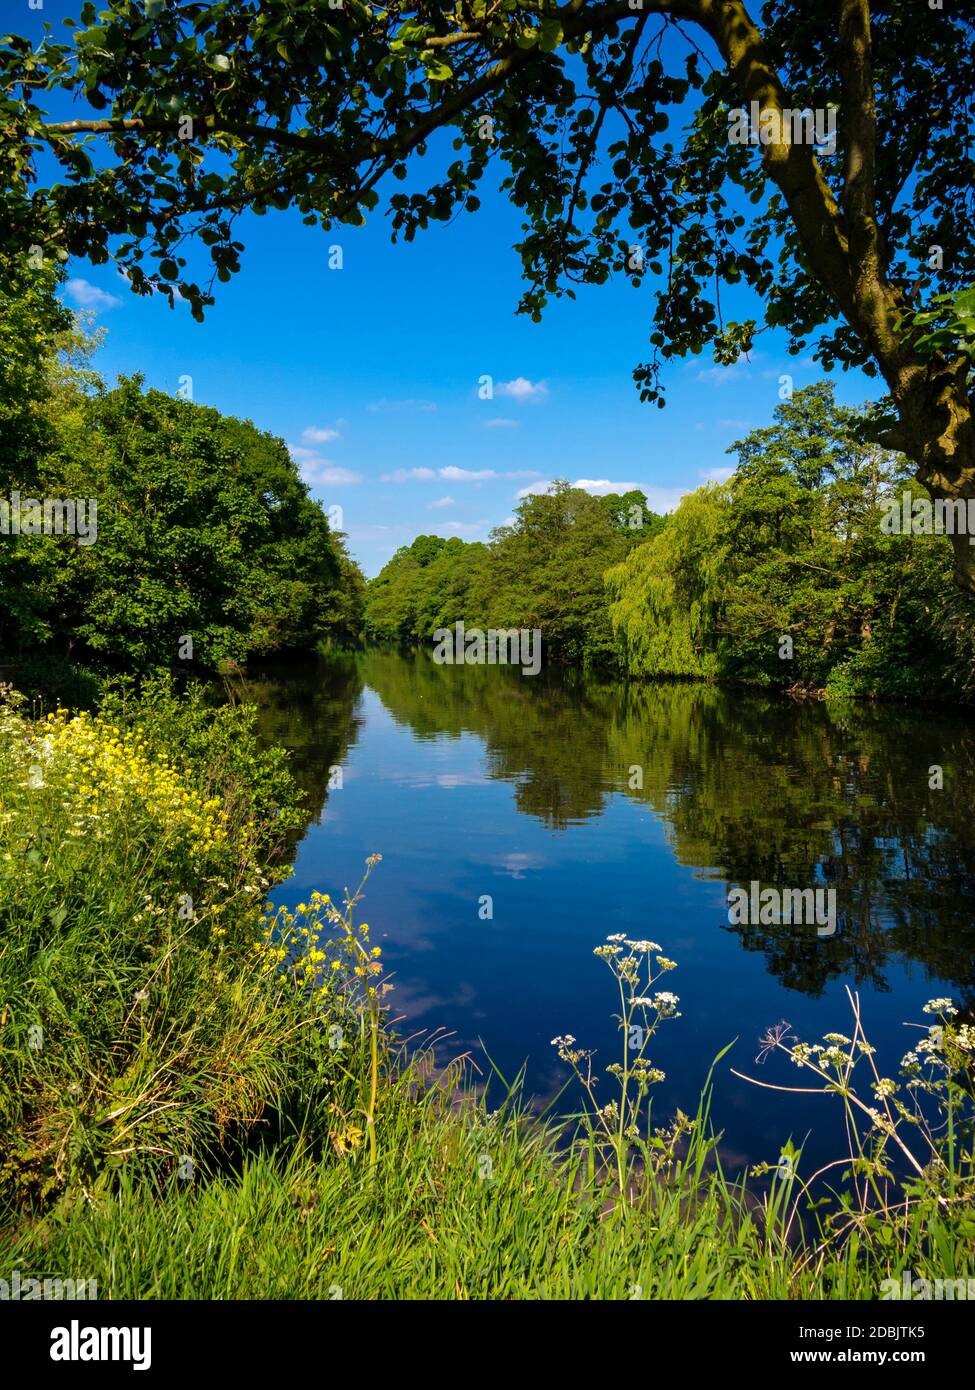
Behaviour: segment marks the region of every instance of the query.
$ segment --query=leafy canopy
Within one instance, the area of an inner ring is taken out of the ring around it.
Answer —
[[[238,213],[294,206],[313,224],[360,223],[377,205],[384,176],[403,180],[410,155],[434,152],[437,167],[416,191],[392,191],[386,201],[394,233],[405,235],[479,205],[476,188],[493,161],[507,194],[523,213],[524,310],[537,317],[548,298],[618,274],[655,281],[651,358],[636,370],[645,395],[657,397],[660,359],[712,347],[727,360],[752,343],[757,323],[725,321],[721,289],[746,281],[762,299],[765,323],[787,328],[796,352],[818,333],[818,358],[890,372],[889,313],[859,300],[861,277],[876,274],[904,310],[907,289],[923,278],[930,244],[944,250],[935,288],[950,293],[975,281],[972,223],[972,15],[956,3],[937,10],[913,0],[841,0],[837,10],[790,0],[761,5],[755,18],[736,0],[472,0],[371,5],[362,0],[278,0],[258,5],[232,0],[110,0],[101,8],[86,2],[67,42],[52,34],[37,50],[15,33],[0,41],[0,119],[8,220],[24,247],[32,243],[101,261],[112,253],[138,292],[185,296],[199,315],[212,295],[188,273],[183,241],[191,231],[208,247],[215,277],[225,281],[238,267],[243,246],[234,233]],[[761,150],[728,142],[728,112],[755,99],[763,109],[838,109],[838,146],[832,157],[784,139]],[[93,113],[52,120],[58,90],[82,98]]]

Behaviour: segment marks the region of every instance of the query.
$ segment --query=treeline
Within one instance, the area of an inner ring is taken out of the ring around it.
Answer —
[[[936,534],[896,534],[888,524],[895,499],[899,518],[905,492],[924,510],[926,494],[910,478],[912,464],[875,442],[882,407],[839,407],[828,382],[807,387],[776,409],[772,426],[755,430],[731,448],[738,465],[727,483],[705,487],[684,498],[659,535],[607,575],[611,620],[625,671],[638,675],[676,675],[740,681],[766,686],[819,688],[838,695],[914,697],[968,696],[975,685],[975,604],[953,586],[950,541]]]
[[[405,644],[426,644],[435,630],[462,621],[469,627],[505,629],[520,627],[541,630],[547,659],[589,667],[615,666],[617,658],[603,578],[605,570],[624,561],[633,549],[663,526],[662,518],[650,511],[644,493],[637,491],[597,497],[558,481],[546,494],[528,496],[518,507],[512,524],[495,529],[488,545],[424,535],[399,550],[367,588],[363,627],[367,639]]]
[[[321,644],[359,636],[364,580],[318,503],[311,498],[283,441],[242,420],[144,386],[136,375],[108,390],[91,364],[99,336],[57,301],[58,274],[38,269],[19,275],[8,263],[0,277],[0,427],[0,662],[19,667],[142,675],[163,669],[211,672],[284,652],[312,652]],[[68,500],[76,509],[74,535],[69,517],[61,532],[30,504],[32,500]]]
[[[838,406],[829,382],[801,389],[775,410],[774,421],[731,446],[736,468],[728,481],[691,492],[666,518],[649,513],[643,493],[595,499],[563,482],[521,504],[513,525],[496,530],[487,546],[425,536],[399,551],[367,588],[364,629],[372,639],[428,644],[435,628],[463,619],[468,626],[541,628],[546,660],[591,665],[622,676],[705,679],[852,696],[967,699],[975,692],[975,604],[953,585],[949,540],[935,533],[897,534],[890,520],[903,514],[903,494],[923,513],[927,496],[910,477],[910,461],[875,442],[882,408]]]

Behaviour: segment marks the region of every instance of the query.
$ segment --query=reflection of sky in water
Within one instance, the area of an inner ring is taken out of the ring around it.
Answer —
[[[662,1125],[678,1106],[692,1113],[712,1059],[730,1040],[739,1040],[718,1071],[713,1112],[730,1158],[776,1159],[782,1142],[815,1132],[807,1153],[816,1161],[840,1155],[843,1138],[835,1100],[766,1093],[730,1075],[729,1066],[780,1086],[800,1085],[799,1074],[780,1058],[757,1066],[758,1037],[783,1018],[800,1038],[816,1043],[826,1031],[853,1033],[844,986],[859,983],[867,1034],[880,1051],[879,1074],[891,1075],[917,1034],[905,1026],[935,994],[965,994],[949,976],[971,977],[972,936],[955,941],[943,923],[972,922],[971,854],[958,866],[945,856],[960,843],[931,822],[930,806],[912,803],[902,713],[891,735],[893,764],[885,763],[883,732],[870,729],[877,774],[862,773],[859,800],[845,786],[841,766],[857,748],[857,730],[837,734],[838,770],[823,783],[841,799],[836,823],[812,807],[806,820],[784,800],[756,772],[755,758],[768,757],[773,784],[801,789],[805,773],[822,777],[824,712],[777,703],[769,729],[767,700],[748,724],[737,721],[748,697],[726,696],[735,719],[712,719],[704,759],[723,759],[723,777],[742,805],[705,788],[681,746],[655,805],[628,792],[626,766],[604,766],[582,812],[565,791],[592,758],[598,719],[580,686],[578,728],[571,699],[529,736],[524,771],[505,763],[520,733],[491,726],[490,712],[464,711],[473,673],[459,669],[443,722],[467,730],[483,718],[485,732],[438,733],[436,690],[394,684],[411,667],[408,658],[370,656],[363,671],[396,707],[395,718],[374,688],[366,688],[355,711],[362,723],[347,756],[344,789],[330,793],[321,822],[311,826],[299,852],[294,878],[277,891],[276,900],[296,904],[316,887],[333,893],[357,882],[367,853],[382,852],[362,912],[393,976],[393,1011],[405,1018],[401,1031],[447,1029],[453,1053],[470,1049],[484,1067],[482,1045],[506,1078],[526,1063],[531,1093],[548,1100],[567,1079],[549,1040],[566,1031],[597,1051],[602,1067],[617,1058],[615,981],[592,949],[614,931],[654,939],[679,965],[659,985],[680,995],[682,1018],[665,1023],[651,1053],[668,1078],[656,1092],[656,1122]],[[812,872],[818,879],[822,844],[834,847],[828,869],[843,893],[837,937],[843,968],[807,987],[827,946],[814,938],[748,942],[727,924],[727,880],[809,884],[790,876],[813,844]],[[518,807],[531,779],[560,809],[558,827]],[[633,736],[651,760],[677,733],[651,718]],[[673,697],[690,711],[688,747],[697,736],[696,706],[714,695],[688,685]],[[887,797],[910,832],[911,844],[883,832]],[[520,701],[549,698],[527,682],[511,694]],[[764,857],[774,841],[779,862],[775,877]],[[902,932],[888,958],[885,926]],[[960,721],[944,718],[952,740],[961,741]],[[493,900],[493,919],[478,916],[485,894]],[[482,682],[502,679],[496,671],[476,671]],[[607,1077],[599,1085],[606,1101],[614,1096]],[[499,710],[506,709],[508,687],[499,686]],[[618,720],[612,698],[602,718]]]

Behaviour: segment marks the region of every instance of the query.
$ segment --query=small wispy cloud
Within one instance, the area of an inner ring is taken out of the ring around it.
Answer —
[[[320,457],[315,450],[301,446],[288,445],[289,452],[294,462],[298,464],[301,478],[309,486],[340,486],[351,485],[362,481],[362,475],[352,470],[336,465],[334,460]]]
[[[724,428],[738,430],[750,428],[750,423],[748,420],[734,417],[724,418],[719,419],[718,423],[720,427]]]
[[[702,475],[707,482],[722,483],[726,482],[736,471],[736,467],[732,465],[724,466],[715,466]]]
[[[494,428],[520,428],[520,422],[516,420],[505,418],[493,418],[483,422],[483,428],[493,429]]]
[[[431,509],[440,509],[455,505],[455,499],[449,496],[444,496],[428,504]]]
[[[694,379],[698,382],[724,386],[743,379],[748,373],[741,363],[736,363],[729,365],[716,364],[698,371]]]
[[[386,482],[403,483],[413,481],[429,481],[438,480],[456,483],[466,483],[479,484],[486,481],[538,477],[537,470],[522,470],[500,471],[493,469],[471,470],[452,465],[448,465],[435,470],[427,467],[401,468],[389,473],[381,475],[381,481]]]
[[[399,468],[390,473],[381,475],[381,481],[385,482],[404,483],[410,481],[427,481],[435,479],[437,475],[435,470],[425,467],[417,467],[412,469]]]
[[[706,367],[700,367],[701,358],[691,358],[684,363],[685,369],[692,370],[696,368],[695,381],[709,383],[715,385],[727,385],[753,376],[757,364],[763,360],[767,361],[767,354],[758,350],[754,350],[747,355],[741,354],[735,362],[726,364],[714,363]]]
[[[548,395],[548,386],[542,381],[535,383],[524,377],[520,376],[506,382],[500,382],[495,385],[494,392],[496,396],[502,396],[511,398],[517,401],[541,400]]]
[[[310,486],[342,486],[353,485],[362,481],[362,475],[350,469],[335,465],[333,461],[322,459],[313,459],[300,464],[300,471],[303,481]]]
[[[303,431],[301,436],[304,443],[319,445],[340,439],[340,431],[334,428],[310,426]]]
[[[448,466],[438,470],[438,478],[448,481],[468,483],[486,481],[496,479],[503,475],[492,469],[470,470],[454,466]]]
[[[77,277],[69,280],[65,287],[65,292],[75,305],[80,308],[102,311],[117,307],[121,304],[121,300],[92,284],[83,278]]]

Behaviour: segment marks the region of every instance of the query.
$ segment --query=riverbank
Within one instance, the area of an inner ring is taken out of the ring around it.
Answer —
[[[906,1140],[923,1161],[907,1185],[884,1177],[899,1140],[867,1122],[847,1197],[815,1218],[805,1212],[801,1159],[743,1179],[723,1170],[705,1099],[686,1121],[646,1116],[653,1076],[639,1084],[635,1067],[609,1126],[590,1108],[574,1143],[554,1114],[539,1118],[495,1077],[484,1095],[477,1072],[463,1063],[439,1070],[430,1051],[406,1053],[386,1019],[385,969],[355,890],[345,902],[329,884],[291,911],[268,909],[267,894],[287,873],[280,850],[299,817],[295,787],[281,751],[261,752],[246,708],[207,707],[200,693],[181,696],[157,684],[137,700],[112,697],[96,715],[28,718],[15,696],[0,706],[0,916],[3,922],[0,1123],[3,1262],[24,1276],[97,1279],[100,1297],[221,1298],[878,1298],[886,1278],[962,1278],[973,1273],[971,1127],[961,1085],[970,1036],[940,1014],[942,1070],[930,1103],[951,1105],[951,1150],[930,1151]],[[621,938],[599,946],[610,969],[626,979],[660,954]],[[860,1029],[851,1022],[851,1042],[824,1043],[869,1065]],[[684,1026],[661,991],[650,1026]],[[895,1100],[876,1096],[871,1103],[899,1122]],[[583,1055],[567,1037],[560,1048],[584,1072]],[[846,1104],[838,1073],[830,1103]],[[809,1071],[796,1085],[820,1085]]]

